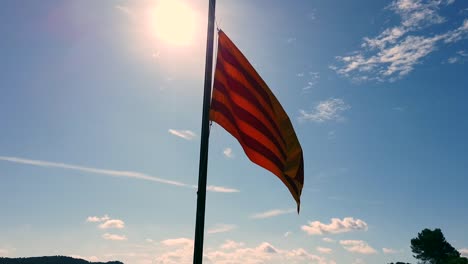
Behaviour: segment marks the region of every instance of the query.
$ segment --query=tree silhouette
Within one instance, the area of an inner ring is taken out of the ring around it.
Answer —
[[[425,229],[418,233],[418,237],[411,239],[411,248],[415,258],[421,260],[421,263],[428,264],[452,264],[465,263],[460,261],[467,258],[460,258],[460,253],[447,242],[441,230],[439,229],[429,230],[431,229]]]

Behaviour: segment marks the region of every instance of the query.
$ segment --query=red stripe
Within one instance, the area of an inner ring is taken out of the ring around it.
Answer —
[[[276,147],[280,152],[284,159],[286,159],[287,155],[282,145],[277,141],[277,137],[275,137],[270,129],[266,127],[263,123],[248,111],[243,108],[235,102],[236,101],[231,100],[231,106],[232,110],[236,116],[238,118],[246,122],[257,129],[269,139]],[[215,80],[215,89],[219,92],[225,95],[226,97],[231,99],[224,85]]]
[[[277,156],[260,142],[253,138],[237,127],[238,131],[241,138],[238,139],[242,145],[246,145],[250,148],[255,150],[273,163],[277,166],[279,170],[284,171],[284,164],[278,156]],[[211,105],[212,109],[217,112],[221,114],[232,123],[234,124],[238,123],[236,121],[237,118],[233,116],[230,110],[222,103],[213,98]]]
[[[227,81],[229,86],[229,89],[223,86],[226,90],[233,91],[240,95],[249,101],[256,105],[270,124],[275,131],[278,137],[282,142],[285,147],[286,143],[276,122],[272,117],[271,113],[274,113],[272,109],[268,112],[258,100],[256,96],[252,93],[248,87],[246,87],[240,82],[233,78],[231,78],[229,73],[225,69],[223,64],[219,64],[216,70],[223,74]],[[215,82],[218,81],[215,75]],[[216,90],[217,85],[213,86]]]

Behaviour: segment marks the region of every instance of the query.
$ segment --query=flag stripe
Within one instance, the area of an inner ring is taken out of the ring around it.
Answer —
[[[217,81],[216,80],[217,88],[217,92],[224,94],[224,96],[231,99],[231,108],[235,113],[236,117],[246,122],[250,125],[255,127],[275,145],[275,147],[280,154],[283,159],[286,159],[287,156],[285,150],[284,144],[281,144],[277,139],[278,136],[269,128],[261,120],[265,120],[264,115],[260,114],[256,114],[258,110],[253,107],[256,107],[249,102],[238,96],[234,92],[229,93],[224,86],[224,85]]]
[[[264,168],[268,170],[280,178],[281,178],[282,172],[280,168],[270,160],[260,153],[245,144],[240,144],[249,159],[253,162]],[[212,111],[211,116],[216,122],[222,126],[232,135],[239,140],[241,138],[235,135],[239,132],[235,127],[231,121],[222,113],[217,111]]]
[[[268,93],[263,89],[261,89],[265,87],[256,79],[251,75],[258,75],[254,69],[249,65],[241,65],[243,64],[237,57],[236,59],[236,54],[231,54],[232,50],[226,49],[222,46],[219,50],[218,56],[221,56],[224,62],[231,64],[236,69],[244,75],[248,82],[252,84],[253,88],[257,93],[261,95],[263,99],[267,102],[270,107],[273,108],[273,106]]]
[[[271,117],[275,116],[273,109],[265,100],[265,99],[254,90],[252,83],[249,82],[239,70],[230,64],[226,62],[222,62],[217,70],[217,71],[222,72],[227,76],[229,76],[229,83],[233,82],[238,83],[239,86],[234,88],[240,90],[246,90],[256,98],[259,106],[266,112],[266,116]],[[280,131],[279,127],[276,121],[272,119],[271,121],[276,130]]]
[[[284,160],[274,153],[270,148],[266,146],[267,142],[265,141],[257,141],[261,138],[255,138],[250,134],[254,132],[245,128],[247,127],[241,127],[245,129],[238,129],[238,133],[241,137],[237,139],[251,148],[258,150],[262,154],[273,163],[283,172],[284,166]],[[241,128],[240,120],[233,116],[231,111],[226,107],[226,105],[221,103],[214,98],[212,101],[212,109],[222,114],[223,115],[234,124]]]
[[[236,79],[230,78],[228,79],[224,76],[230,76],[234,73],[235,75],[235,69],[230,66],[223,63],[220,63],[219,67],[217,68],[216,73],[218,77],[215,81],[220,81],[224,87],[230,87],[230,89],[225,89],[231,92],[235,92],[242,96],[247,100],[254,104],[259,110],[263,116],[269,123],[272,129],[276,134],[278,140],[282,142],[282,147],[285,147],[285,142],[281,135],[281,132],[279,128],[277,123],[273,119],[271,114],[273,113],[272,109],[268,109],[267,105],[261,103],[259,99],[252,93],[251,85],[247,83],[243,83]],[[225,67],[231,67],[231,72],[226,71]]]

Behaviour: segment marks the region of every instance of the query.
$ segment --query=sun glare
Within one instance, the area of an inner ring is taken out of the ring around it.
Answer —
[[[158,38],[171,44],[180,45],[188,45],[192,43],[194,37],[196,24],[196,16],[194,11],[185,3],[179,0],[160,0],[156,6],[153,15],[153,20],[155,33]]]

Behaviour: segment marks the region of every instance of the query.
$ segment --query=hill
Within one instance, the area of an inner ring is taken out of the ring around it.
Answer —
[[[81,259],[63,256],[44,256],[42,257],[38,257],[16,258],[4,258],[0,257],[0,264],[124,264],[120,261],[100,262],[91,262]]]

